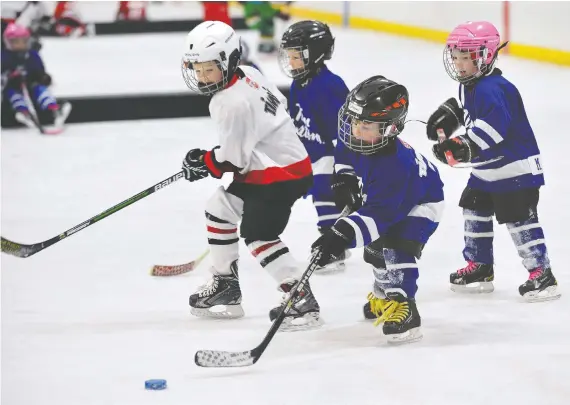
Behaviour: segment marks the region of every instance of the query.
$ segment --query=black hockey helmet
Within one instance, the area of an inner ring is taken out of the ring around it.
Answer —
[[[339,111],[339,138],[350,150],[366,155],[372,154],[391,143],[403,130],[405,121],[409,106],[409,97],[407,89],[402,85],[381,76],[374,76],[357,85],[348,95],[345,103]]]
[[[283,34],[279,50],[279,60],[281,68],[286,75],[296,80],[304,78],[312,72],[316,72],[326,61],[331,59],[334,48],[334,39],[328,25],[322,22],[313,20],[307,20],[298,22],[290,26]],[[299,58],[302,57],[303,63],[303,68],[291,68],[290,57],[291,53],[296,51]]]

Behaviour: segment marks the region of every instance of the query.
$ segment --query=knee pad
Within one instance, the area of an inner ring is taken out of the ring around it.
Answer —
[[[239,198],[227,192],[223,187],[219,187],[210,198],[207,203],[206,216],[210,215],[216,218],[236,225],[241,219],[243,210],[243,201]]]
[[[364,249],[363,258],[366,263],[371,264],[374,268],[381,269],[385,269],[386,267],[383,251],[383,245],[381,239],[379,239],[367,245]]]

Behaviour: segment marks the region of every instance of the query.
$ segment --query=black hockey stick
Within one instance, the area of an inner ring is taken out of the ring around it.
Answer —
[[[195,353],[195,364],[202,367],[241,367],[250,366],[256,363],[264,352],[283,322],[286,316],[290,311],[299,293],[307,283],[310,277],[317,267],[322,254],[321,250],[317,250],[312,257],[309,265],[292,291],[286,305],[282,308],[280,313],[274,321],[268,332],[260,344],[252,350],[237,352],[213,350],[200,350]],[[340,217],[346,216],[352,211],[347,205],[342,212]]]
[[[101,220],[163,188],[184,177],[184,172],[180,171],[174,175],[158,183],[101,213],[64,232],[59,235],[45,241],[28,245],[26,244],[20,244],[1,237],[1,252],[22,258],[26,258],[44,249],[49,247],[66,238],[88,227]]]

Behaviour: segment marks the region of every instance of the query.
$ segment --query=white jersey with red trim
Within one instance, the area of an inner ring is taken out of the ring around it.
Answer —
[[[238,168],[239,173],[233,178],[237,181],[255,184],[267,184],[283,181],[300,179],[309,176],[312,172],[310,160],[304,146],[296,134],[296,129],[286,109],[287,101],[283,94],[256,69],[246,66],[239,66],[239,70],[227,88],[213,96],[209,106],[210,114],[218,129],[220,148],[213,150],[215,160],[220,163],[227,162]]]

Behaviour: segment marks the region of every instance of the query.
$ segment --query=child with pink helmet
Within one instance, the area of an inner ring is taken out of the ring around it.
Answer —
[[[30,49],[30,32],[27,27],[14,23],[9,23],[3,34],[2,64],[1,68],[2,80],[2,96],[8,100],[15,114],[16,120],[29,127],[36,127],[24,94],[24,88],[26,88],[35,107],[40,125],[62,125],[69,114],[71,106],[67,103],[60,107],[56,100],[51,94],[48,87],[51,83],[51,77],[46,71],[42,60],[38,52]]]
[[[467,265],[450,275],[451,289],[456,292],[490,292],[494,291],[493,217],[501,224],[506,224],[519,255],[528,273],[528,280],[518,287],[520,295],[529,302],[548,300],[560,297],[549,260],[544,233],[538,218],[537,208],[540,188],[544,183],[543,169],[539,150],[535,136],[527,117],[522,98],[517,88],[496,67],[498,53],[507,43],[501,44],[500,35],[494,24],[482,21],[459,24],[448,36],[443,56],[444,66],[450,77],[459,83],[459,102],[454,98],[447,99],[430,117],[427,123],[427,135],[430,140],[439,142],[433,146],[433,153],[438,160],[451,166],[461,163],[472,166],[471,176],[458,204],[463,208],[465,246],[463,252]],[[466,131],[458,136],[451,137],[462,125]]]

